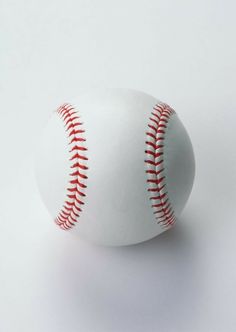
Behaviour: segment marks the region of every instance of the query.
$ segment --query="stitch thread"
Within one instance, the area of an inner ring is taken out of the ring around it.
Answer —
[[[69,160],[71,163],[71,173],[69,173],[70,180],[68,182],[68,186],[66,189],[66,198],[59,213],[55,219],[55,223],[64,230],[67,230],[72,228],[78,220],[82,211],[83,201],[86,196],[85,192],[87,187],[86,183],[87,177],[86,173],[88,169],[87,163],[88,159],[86,155],[87,148],[84,145],[85,140],[84,135],[85,131],[82,126],[83,124],[81,121],[78,111],[71,105],[66,103],[61,106],[56,111],[64,123],[65,130],[68,134],[69,156]]]
[[[149,197],[153,211],[153,213],[158,223],[164,228],[169,228],[173,226],[176,220],[173,209],[170,203],[166,186],[164,171],[164,162],[163,158],[164,152],[164,143],[166,131],[169,119],[176,112],[166,104],[160,103],[155,105],[151,113],[146,134],[146,148],[145,153],[146,157],[145,161],[148,187],[147,192],[154,195]]]

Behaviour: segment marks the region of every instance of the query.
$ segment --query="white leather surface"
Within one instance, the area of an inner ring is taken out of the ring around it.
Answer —
[[[177,114],[170,117],[166,134],[165,143],[166,148],[165,149],[164,160],[166,179],[167,189],[169,198],[175,212],[175,216],[179,217],[187,201],[191,191],[193,183],[195,170],[195,165],[192,145],[188,134]]]
[[[86,144],[89,170],[88,171],[87,189],[81,216],[72,231],[96,243],[111,245],[126,245],[144,241],[162,233],[165,229],[156,222],[147,190],[147,177],[145,171],[145,143],[149,120],[153,108],[159,101],[151,96],[137,91],[122,89],[96,89],[78,97],[70,102],[78,111],[85,130]],[[69,159],[70,155],[67,134],[62,120],[55,111],[44,132],[37,148],[35,165],[37,178],[43,199],[54,220],[59,213],[66,199],[69,176],[71,172]],[[191,143],[185,129],[175,114],[167,130],[164,145],[164,164],[167,169],[164,174],[170,191],[170,200],[178,218],[186,202],[191,190],[194,176],[194,160]]]

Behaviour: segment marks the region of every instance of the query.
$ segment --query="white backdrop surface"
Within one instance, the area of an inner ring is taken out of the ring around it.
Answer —
[[[6,332],[150,332],[154,331],[235,332],[236,278],[235,204],[236,190],[236,93],[235,1],[172,1],[168,0],[132,1],[85,0],[73,1],[3,1],[0,5],[1,48],[0,59],[1,76],[0,81],[0,146],[1,150],[0,201],[0,330]],[[39,197],[32,170],[32,159],[39,133],[55,107],[87,88],[108,86],[138,89],[169,103],[176,110],[191,136],[196,158],[196,176],[194,189],[179,225],[172,230],[146,243],[125,248],[109,248],[92,245],[56,228]]]

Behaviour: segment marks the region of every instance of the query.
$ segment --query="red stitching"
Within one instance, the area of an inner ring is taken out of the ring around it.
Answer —
[[[80,122],[75,122],[77,123],[72,123],[68,126],[66,130],[68,131],[69,130],[72,128],[74,128],[78,126],[84,124]]]
[[[76,142],[85,142],[86,140],[86,139],[79,137],[74,137],[70,142],[70,144]]]
[[[156,162],[152,160],[145,160],[146,164],[149,164],[153,166],[158,166],[162,164],[163,162],[163,160],[161,160],[157,162]]]
[[[59,115],[64,123],[65,131],[68,132],[69,143],[67,144],[72,147],[68,150],[69,154],[69,160],[71,164],[72,173],[69,174],[70,178],[68,182],[68,187],[66,190],[66,196],[67,198],[64,203],[55,220],[56,224],[61,228],[65,230],[71,229],[77,222],[81,212],[82,212],[82,205],[84,205],[84,199],[86,195],[85,191],[87,187],[86,183],[87,177],[86,172],[88,169],[87,163],[88,159],[86,155],[87,149],[84,145],[85,140],[84,135],[85,131],[82,127],[83,123],[79,121],[80,117],[77,110],[73,106],[69,104],[64,104],[57,109],[58,116]]]
[[[168,193],[166,187],[164,171],[165,171],[163,158],[164,150],[164,146],[162,143],[165,139],[166,131],[169,119],[176,112],[167,105],[163,103],[159,103],[153,107],[147,128],[146,137],[146,148],[145,152],[146,156],[145,162],[146,166],[147,181],[148,187],[147,191],[156,195],[148,197],[152,203],[151,206],[157,222],[164,228],[169,228],[174,225],[176,218],[173,209],[169,200]]]
[[[80,146],[75,145],[70,151],[71,152],[75,150],[86,151],[87,151],[87,148]]]
[[[70,160],[79,159],[85,160],[85,161],[89,159],[83,155],[77,153],[73,155],[70,159]]]
[[[73,117],[72,117],[68,119],[65,123],[65,127],[66,126],[73,121],[79,119],[79,117],[77,116]]]

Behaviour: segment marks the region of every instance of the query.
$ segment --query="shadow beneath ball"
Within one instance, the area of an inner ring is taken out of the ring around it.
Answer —
[[[192,233],[180,223],[172,229],[160,235],[153,239],[137,245],[122,247],[104,247],[89,244],[69,235],[67,239],[61,244],[58,255],[54,255],[54,266],[52,266],[53,274],[57,275],[57,282],[53,281],[49,288],[53,289],[52,294],[56,293],[57,297],[51,296],[52,306],[55,310],[60,310],[63,304],[62,324],[68,321],[68,330],[73,330],[80,324],[92,331],[154,331],[157,325],[159,331],[180,330],[184,327],[193,326],[193,311],[197,322],[197,310],[201,303],[201,295],[204,291],[204,268],[198,257],[198,251]]]

